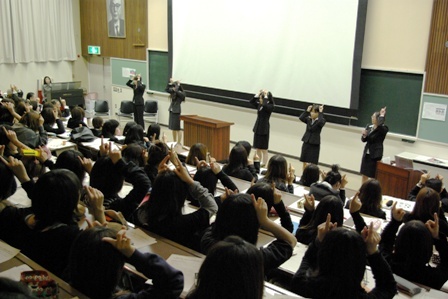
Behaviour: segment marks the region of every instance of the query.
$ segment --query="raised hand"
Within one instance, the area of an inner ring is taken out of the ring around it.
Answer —
[[[280,190],[279,190],[275,187],[275,183],[274,182],[271,184],[271,188],[273,191],[274,204],[279,204],[282,200],[282,194]]]
[[[337,223],[336,222],[334,223],[331,222],[331,215],[329,212],[327,215],[326,222],[322,223],[318,226],[318,230],[317,239],[321,242],[322,242],[326,234],[330,231],[337,227]]]
[[[366,250],[368,255],[371,255],[377,252],[378,245],[381,240],[381,237],[379,233],[374,230],[373,226],[373,222],[371,222],[368,229],[366,226],[362,231],[361,234],[363,237],[366,244]]]
[[[314,195],[305,195],[304,207],[307,211],[311,212],[314,211],[315,207],[315,199]]]
[[[256,200],[254,194],[251,194],[251,196],[252,202],[256,212],[258,221],[261,226],[268,221],[269,221],[267,214],[267,205],[264,199],[260,197]]]
[[[428,220],[425,224],[425,225],[430,232],[432,236],[434,239],[438,239],[439,237],[439,218],[437,214],[438,213],[434,213],[434,221],[432,220]]]
[[[14,174],[19,180],[22,183],[30,181],[30,179],[27,173],[23,163],[22,161],[10,156],[7,161],[3,156],[0,156],[0,160],[7,166],[9,167]]]
[[[131,239],[127,238],[126,235],[126,230],[125,229],[121,230],[117,233],[116,239],[114,239],[109,237],[105,237],[101,240],[110,244],[127,258],[131,257],[132,255],[135,251],[135,247],[132,246]]]
[[[322,113],[324,109],[324,105],[320,105],[319,108],[319,112]]]
[[[350,203],[349,209],[350,213],[355,213],[357,212],[361,209],[362,205],[362,204],[358,197],[359,197],[360,192],[358,191],[354,196]]]
[[[90,174],[93,167],[93,163],[91,159],[89,158],[82,157],[78,156],[78,159],[81,163],[86,172]]]
[[[404,210],[401,208],[396,208],[397,202],[398,201],[395,201],[392,206],[391,214],[392,214],[393,219],[400,222],[402,221],[405,214],[406,214]]]

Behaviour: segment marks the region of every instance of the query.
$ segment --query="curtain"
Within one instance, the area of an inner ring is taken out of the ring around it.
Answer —
[[[14,63],[13,44],[12,34],[11,19],[11,15],[10,0],[0,0],[0,63]]]
[[[9,5],[10,24],[2,25],[0,32],[4,37],[5,31],[12,32],[11,44],[13,48],[13,62],[18,63],[76,60],[76,51],[74,33],[72,6],[72,0],[0,0],[2,4],[0,15],[6,14],[5,9]]]

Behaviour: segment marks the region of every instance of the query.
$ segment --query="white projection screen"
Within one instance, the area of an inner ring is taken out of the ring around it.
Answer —
[[[169,43],[172,72],[172,77],[189,86],[195,86],[199,92],[220,94],[216,91],[231,91],[246,94],[255,94],[261,89],[269,89],[275,97],[288,101],[308,103],[320,103],[338,108],[358,109],[359,89],[367,0],[198,0],[171,0],[169,9],[170,15]]]

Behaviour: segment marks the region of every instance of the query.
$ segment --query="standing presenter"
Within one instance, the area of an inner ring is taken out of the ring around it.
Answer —
[[[299,118],[302,122],[306,124],[306,130],[302,138],[303,143],[301,152],[300,159],[303,163],[303,171],[305,168],[307,163],[311,163],[317,165],[319,159],[321,138],[320,136],[322,129],[326,122],[323,113],[324,106],[322,105],[313,104],[313,105],[308,106],[307,110],[302,113]]]
[[[272,113],[275,107],[275,103],[273,98],[272,93],[266,90],[260,90],[260,92],[253,97],[250,102],[257,110],[257,118],[255,124],[253,128],[254,135],[253,146],[257,154],[260,158],[261,166],[267,165],[268,159],[268,151],[269,141],[270,125],[269,120]]]
[[[179,81],[175,81],[171,78],[165,90],[170,94],[169,118],[169,129],[172,130],[173,138],[173,142],[181,143],[182,137],[182,133],[180,125],[181,104],[185,99],[186,95]]]
[[[367,178],[375,178],[376,171],[377,165],[377,161],[382,159],[384,149],[383,144],[385,138],[387,134],[389,129],[385,124],[386,107],[384,107],[378,112],[374,112],[372,116],[371,115],[372,124],[367,126],[362,132],[362,136],[361,140],[366,144],[364,148],[360,172],[361,172],[362,176],[362,184],[369,179]]]
[[[131,79],[125,84],[128,86],[132,88],[133,90],[133,106],[134,120],[137,124],[141,125],[143,129],[145,128],[143,115],[144,113],[144,101],[143,97],[146,86],[142,83],[140,74],[139,74],[135,76],[131,76]]]

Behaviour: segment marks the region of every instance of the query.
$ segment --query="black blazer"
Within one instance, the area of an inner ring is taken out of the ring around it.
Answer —
[[[177,89],[176,85],[172,85],[168,84],[166,87],[165,91],[169,93],[170,93],[170,97],[171,101],[169,108],[169,112],[181,114],[181,103],[186,100],[185,99],[186,95],[183,89],[179,84]]]
[[[374,160],[381,160],[383,153],[384,148],[383,146],[383,142],[387,134],[389,129],[386,125],[383,124],[376,127],[378,128],[374,129],[372,124],[366,128],[367,132],[366,136],[362,136],[361,140],[366,143],[363,153],[364,157],[369,150],[370,158]]]
[[[321,140],[320,135],[322,129],[326,122],[326,121],[323,116],[323,113],[319,113],[318,117],[314,123],[312,123],[312,120],[310,116],[310,112],[306,111],[305,111],[300,115],[299,119],[307,125],[306,130],[302,138],[303,142],[315,145],[319,145]]]
[[[257,119],[255,124],[253,128],[253,132],[260,135],[268,135],[269,133],[270,127],[269,120],[272,112],[273,112],[275,105],[273,100],[271,99],[265,99],[261,105],[258,97],[255,97],[250,100],[250,102],[256,109],[257,107]]]
[[[143,97],[146,86],[141,81],[137,81],[137,86],[135,86],[132,80],[130,80],[125,84],[128,86],[132,88],[134,93],[133,100],[134,105],[144,105],[144,101]]]

